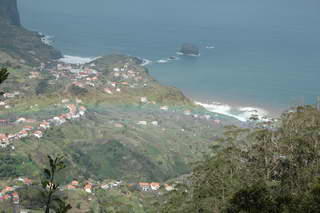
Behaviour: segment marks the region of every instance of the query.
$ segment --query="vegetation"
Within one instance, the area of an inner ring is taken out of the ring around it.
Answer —
[[[283,114],[277,128],[256,128],[246,131],[236,128],[232,128],[225,132],[225,136],[221,141],[221,145],[212,148],[212,154],[198,164],[193,171],[190,185],[181,185],[177,191],[172,193],[161,212],[225,212],[229,213],[244,212],[269,212],[275,213],[294,212],[319,212],[320,186],[319,182],[320,172],[320,137],[319,133],[320,125],[320,112],[312,106],[299,107],[293,112],[288,112]]]
[[[0,85],[8,78],[9,74],[7,69],[5,68],[1,68],[0,71]],[[0,95],[2,95],[3,94],[0,90]]]
[[[55,178],[56,174],[66,167],[63,161],[63,157],[59,157],[53,158],[50,156],[48,156],[50,167],[49,169],[47,168],[44,169],[44,178],[42,181],[42,186],[44,190],[46,199],[45,208],[45,213],[49,213],[50,209],[54,209],[56,213],[65,213],[72,208],[70,204],[66,204],[60,197],[56,195],[59,189],[59,184],[57,183]]]

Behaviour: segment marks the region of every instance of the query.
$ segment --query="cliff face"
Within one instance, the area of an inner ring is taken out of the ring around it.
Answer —
[[[53,59],[57,59],[62,57],[61,53],[52,47],[43,43],[40,36],[35,32],[29,31],[22,27],[20,23],[20,18],[17,6],[17,0],[0,0],[0,51],[4,52],[12,57],[21,61],[24,61],[29,64],[38,64]]]
[[[17,6],[17,1],[15,0],[0,0],[0,16],[6,20],[7,22],[8,23],[12,25],[20,26],[20,18]]]

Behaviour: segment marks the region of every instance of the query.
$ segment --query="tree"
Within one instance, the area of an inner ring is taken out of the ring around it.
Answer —
[[[294,213],[303,212],[319,212],[320,204],[320,183],[318,179],[320,175],[320,113],[314,106],[303,106],[282,115],[279,122],[272,124],[274,128],[265,127],[255,128],[246,131],[233,127],[226,129],[223,139],[219,140],[220,149],[214,148],[208,157],[196,164],[186,189],[187,193],[183,195],[176,192],[169,194],[168,199],[163,206],[164,212],[200,212],[204,213],[227,212],[231,213],[242,212],[250,212],[279,213],[290,212]]]
[[[0,71],[0,85],[8,78],[9,74],[6,68],[1,68]],[[0,91],[0,95],[3,95],[3,92]]]
[[[55,178],[57,173],[61,171],[62,169],[66,168],[65,164],[63,160],[64,158],[63,156],[59,156],[55,158],[52,158],[52,157],[48,155],[49,162],[50,168],[45,168],[43,172],[44,172],[44,178],[41,182],[43,188],[45,192],[46,201],[45,206],[45,213],[49,213],[51,209],[55,209],[55,213],[65,213],[72,208],[70,204],[66,204],[60,197],[56,195],[59,189],[60,184],[56,182]],[[57,203],[58,207],[55,207],[54,203]]]

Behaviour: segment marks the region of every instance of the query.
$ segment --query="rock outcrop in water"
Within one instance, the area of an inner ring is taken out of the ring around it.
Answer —
[[[57,59],[62,57],[62,54],[54,48],[46,44],[41,41],[41,36],[36,32],[32,32],[27,30],[21,26],[20,22],[20,18],[17,6],[17,0],[0,0],[0,57],[2,52],[3,52],[13,58],[30,64],[38,64],[53,59]]]
[[[188,43],[184,43],[181,48],[180,51],[182,54],[187,55],[199,55],[200,53],[199,49],[196,45]]]

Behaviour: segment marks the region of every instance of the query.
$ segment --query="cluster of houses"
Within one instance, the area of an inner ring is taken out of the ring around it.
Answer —
[[[0,133],[0,148],[6,148],[13,141],[21,139],[27,137],[34,137],[39,139],[43,137],[43,133],[46,129],[50,128],[51,125],[55,125],[58,126],[63,124],[69,120],[74,120],[84,116],[87,110],[86,108],[82,106],[78,107],[74,104],[66,104],[66,108],[70,111],[68,113],[64,113],[60,115],[54,117],[47,120],[44,120],[37,125],[39,126],[34,127],[30,125],[27,125],[22,128],[22,130],[16,133],[12,134],[8,134]],[[36,120],[28,119],[21,117],[14,122],[18,124],[21,123],[37,123],[37,121]],[[69,102],[69,100],[65,99],[61,101],[64,103]]]
[[[85,182],[87,183],[81,185],[77,180],[73,180],[71,183],[64,187],[63,188],[63,189],[68,190],[82,189],[86,192],[88,193],[92,193],[95,188],[100,188],[104,190],[108,190],[115,189],[121,186],[122,185],[124,185],[123,181],[118,180],[116,181],[111,181],[107,183],[99,184],[94,184],[90,182]],[[131,187],[136,186],[138,190],[145,192],[159,191],[161,184],[157,182],[146,183],[148,182],[138,182],[140,183],[131,184],[127,184],[128,187]],[[174,190],[174,185],[164,184],[162,185],[166,191],[170,191]]]
[[[19,204],[20,199],[19,194],[15,191],[20,187],[16,186],[5,186],[0,192],[0,202],[3,201],[11,201],[15,204]],[[28,178],[24,178],[20,177],[16,180],[20,182],[21,182],[26,185],[30,185],[32,184],[32,180]]]
[[[83,190],[89,194],[93,193],[94,189],[96,189],[100,188],[104,190],[108,190],[115,189],[123,185],[125,185],[124,182],[119,180],[115,181],[111,181],[107,183],[98,184],[94,184],[89,181],[87,181],[83,184],[76,180],[73,180],[71,183],[65,186],[61,187],[61,190],[74,190],[78,189]],[[161,186],[162,186],[164,190],[169,191],[171,191],[175,189],[173,185],[167,184],[161,184],[157,182],[153,182],[149,183],[145,182],[139,182],[141,183],[131,184],[127,184],[128,188],[129,187],[137,186],[137,189],[143,192],[156,192],[160,190]],[[0,202],[3,201],[10,201],[14,203],[15,204],[19,204],[19,199],[20,201],[19,195],[16,190],[23,186],[5,186],[0,192]],[[32,179],[19,177],[16,181],[20,182],[25,185],[32,185],[33,181],[31,180]]]

